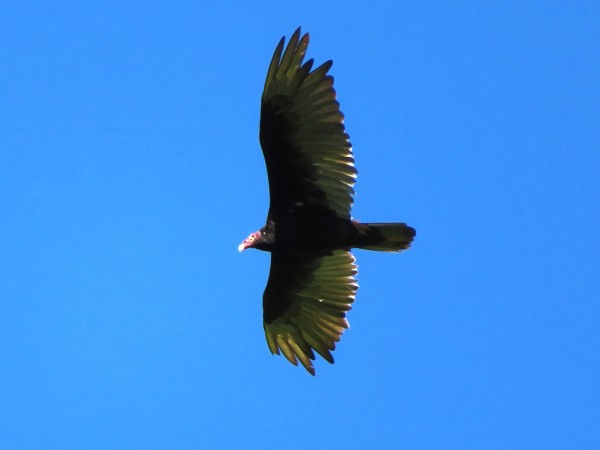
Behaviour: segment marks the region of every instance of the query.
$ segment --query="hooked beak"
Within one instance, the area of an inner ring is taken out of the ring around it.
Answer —
[[[251,234],[238,246],[238,251],[241,252],[246,249],[248,248],[252,248],[257,242],[257,240],[260,236],[260,232],[256,232]]]

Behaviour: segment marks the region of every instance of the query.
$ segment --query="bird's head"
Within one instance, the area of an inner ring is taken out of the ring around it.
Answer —
[[[248,248],[250,248],[254,247],[260,242],[262,235],[260,230],[250,234],[238,247],[239,252],[240,252]]]

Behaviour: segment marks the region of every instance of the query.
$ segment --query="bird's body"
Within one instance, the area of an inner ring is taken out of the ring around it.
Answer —
[[[287,252],[302,251],[327,251],[352,247],[351,242],[356,240],[358,236],[357,230],[352,226],[352,222],[346,219],[342,219],[330,214],[316,214],[298,207],[298,210],[282,216],[270,218],[261,230],[261,236],[264,236],[263,242],[265,246],[258,249],[269,251],[283,251]]]
[[[251,247],[261,250],[272,252],[316,252],[325,253],[336,250],[356,248],[371,249],[378,249],[382,251],[397,251],[404,250],[408,239],[413,239],[412,228],[408,227],[403,224],[364,224],[354,220],[341,218],[328,214],[316,214],[310,211],[303,211],[300,207],[298,211],[268,220],[266,225],[257,232],[261,237],[260,241]],[[381,231],[387,227],[396,229],[399,234],[399,242],[391,242],[382,235]]]
[[[326,74],[331,66],[331,60],[311,71],[313,60],[302,63],[308,44],[308,33],[301,38],[298,28],[283,53],[284,39],[280,41],[270,65],[261,102],[260,140],[269,176],[270,206],[265,227],[251,234],[238,249],[254,248],[271,252],[271,269],[263,300],[263,323],[270,350],[277,355],[280,351],[295,365],[299,360],[310,373],[314,375],[314,350],[332,364],[331,353],[348,324],[345,317],[353,302],[358,286],[355,279],[356,267],[350,249],[355,248],[384,251],[400,251],[408,248],[415,235],[414,229],[402,223],[385,223],[367,224],[352,220],[350,213],[354,192],[353,187],[356,176],[351,148],[333,87],[333,78]]]

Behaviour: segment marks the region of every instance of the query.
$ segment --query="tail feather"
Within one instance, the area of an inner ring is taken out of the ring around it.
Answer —
[[[377,251],[398,252],[409,248],[416,234],[415,229],[403,223],[364,223],[366,234],[365,240],[358,245],[358,248]]]

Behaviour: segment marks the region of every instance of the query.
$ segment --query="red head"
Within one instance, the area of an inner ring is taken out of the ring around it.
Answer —
[[[261,237],[261,233],[260,230],[250,234],[238,247],[238,249],[240,252],[248,248],[252,248],[253,247],[259,242]]]

